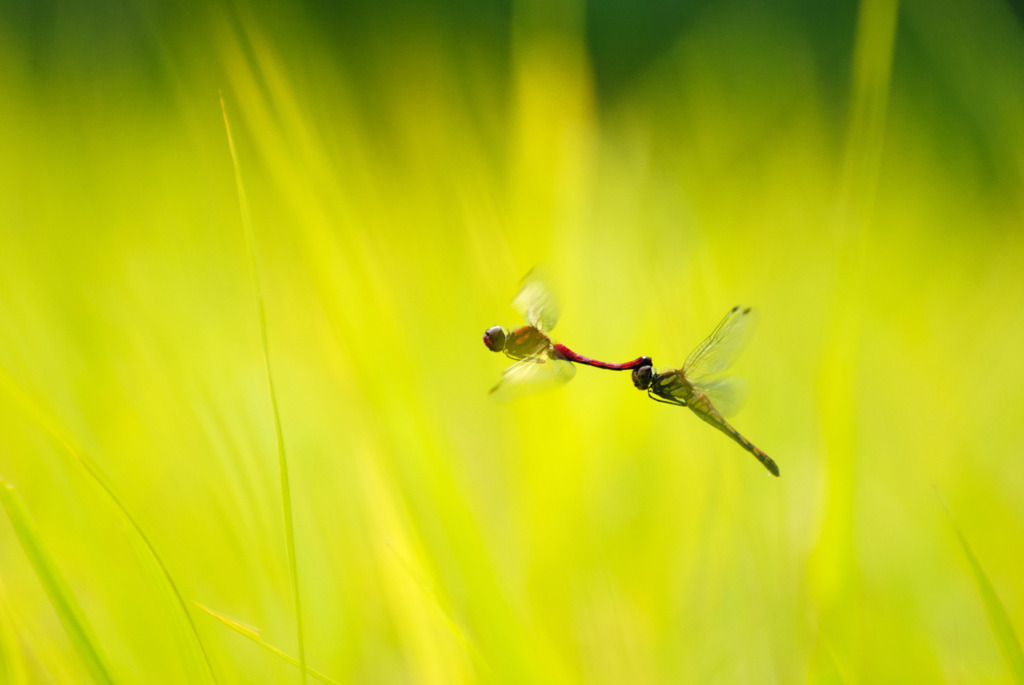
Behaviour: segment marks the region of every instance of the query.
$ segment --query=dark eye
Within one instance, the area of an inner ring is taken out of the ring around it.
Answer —
[[[649,364],[645,364],[634,369],[632,373],[632,378],[634,386],[641,390],[645,390],[649,388],[653,378],[653,367]]]
[[[503,328],[499,326],[494,326],[487,330],[483,336],[483,342],[489,349],[495,352],[500,352],[504,349],[506,336]]]

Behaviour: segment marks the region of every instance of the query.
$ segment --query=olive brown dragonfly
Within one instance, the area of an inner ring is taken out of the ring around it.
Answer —
[[[689,408],[693,413],[731,438],[761,462],[769,472],[776,476],[780,475],[779,467],[771,458],[741,434],[724,417],[736,413],[742,401],[743,385],[739,379],[721,375],[731,366],[749,340],[756,322],[756,312],[748,307],[735,306],[724,318],[717,327],[688,357],[681,368],[657,371],[649,360],[634,367],[632,373],[633,384],[640,390],[646,390],[651,398],[657,401]]]

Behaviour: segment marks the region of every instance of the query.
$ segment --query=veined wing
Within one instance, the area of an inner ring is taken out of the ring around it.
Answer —
[[[711,377],[724,371],[734,363],[739,354],[749,341],[757,321],[757,312],[748,307],[736,306],[727,314],[716,328],[688,357],[683,367],[684,374],[694,385],[700,385],[703,380],[706,386]]]
[[[552,294],[536,273],[536,270],[531,270],[524,279],[520,291],[514,299],[512,305],[528,324],[537,328],[543,332],[549,332],[555,325],[559,317],[559,308],[557,302]]]
[[[547,390],[563,384],[572,379],[576,371],[574,365],[567,360],[542,354],[528,357],[513,364],[504,371],[501,379],[489,392],[497,399],[505,401]]]
[[[723,417],[728,418],[736,415],[742,406],[746,397],[747,385],[744,379],[732,376],[728,377],[709,378],[702,382],[693,383],[693,388],[704,394],[715,408]]]

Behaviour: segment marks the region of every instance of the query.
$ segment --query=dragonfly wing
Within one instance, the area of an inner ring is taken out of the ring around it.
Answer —
[[[694,388],[705,395],[717,411],[724,417],[728,418],[736,415],[742,406],[746,396],[747,386],[745,379],[736,377],[711,378],[703,382],[694,383]]]
[[[688,357],[683,367],[684,373],[691,382],[698,384],[703,380],[722,372],[733,364],[740,353],[750,340],[758,318],[756,311],[748,307],[737,306],[730,311],[711,334]]]
[[[553,295],[533,270],[524,279],[520,291],[514,299],[512,305],[528,324],[537,328],[544,332],[549,332],[555,325],[559,317],[559,307]]]
[[[534,355],[521,360],[504,370],[501,380],[489,391],[495,398],[504,401],[510,400],[554,388],[571,380],[575,374],[575,366],[567,360],[543,355]]]

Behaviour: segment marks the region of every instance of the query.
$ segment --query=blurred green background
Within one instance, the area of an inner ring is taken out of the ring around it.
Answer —
[[[300,682],[304,675],[273,648],[338,683],[1024,682],[1019,636],[1024,619],[1024,10],[1000,0],[814,3],[523,0],[514,2],[74,3],[14,0],[0,14],[0,473],[0,682]],[[582,353],[619,362],[646,353],[661,367],[677,367],[734,303],[759,307],[761,326],[737,368],[751,386],[745,409],[732,423],[781,465],[778,481],[730,441],[682,409],[651,403],[623,374],[582,368],[569,386],[507,405],[486,397],[507,362],[480,344],[484,328],[520,323],[509,305],[522,275],[542,262],[563,308],[555,338]],[[284,497],[249,249],[253,247],[289,483]],[[230,119],[253,237],[248,241],[219,97]],[[297,585],[289,570],[288,538],[294,542]]]

